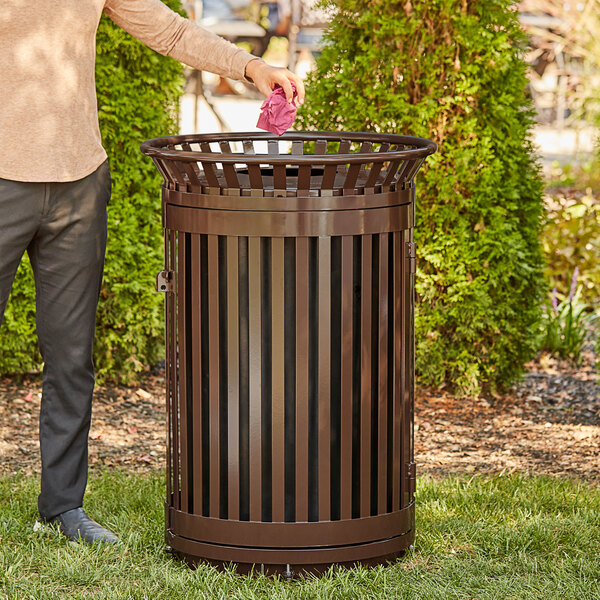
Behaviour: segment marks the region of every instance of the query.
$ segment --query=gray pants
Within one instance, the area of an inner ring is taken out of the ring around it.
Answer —
[[[50,518],[66,510],[81,507],[87,481],[88,459],[88,438],[94,382],[93,347],[96,311],[102,278],[106,245],[107,223],[107,208],[111,191],[110,171],[107,160],[95,172],[80,180],[72,182],[30,183],[0,179],[0,320],[1,324],[16,271],[25,251],[29,254],[36,285],[36,321],[39,346],[44,362],[40,425],[40,441],[42,472],[38,506],[41,517]]]

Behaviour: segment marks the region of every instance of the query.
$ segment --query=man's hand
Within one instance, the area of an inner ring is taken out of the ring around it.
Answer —
[[[277,85],[281,86],[285,92],[287,101],[292,103],[293,95],[293,90],[290,82],[294,82],[297,92],[299,105],[304,102],[305,91],[303,81],[295,74],[285,68],[273,67],[269,65],[259,58],[256,58],[247,63],[245,73],[246,77],[252,80],[254,84],[263,95],[268,96]]]

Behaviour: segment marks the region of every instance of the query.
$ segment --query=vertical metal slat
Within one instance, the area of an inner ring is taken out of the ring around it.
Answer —
[[[220,187],[220,183],[218,178],[216,166],[214,162],[205,161],[201,161],[205,176],[210,187],[218,188]],[[210,146],[209,142],[201,142],[200,146],[203,153],[213,153]]]
[[[385,186],[390,186],[394,181],[398,170],[403,161],[400,159],[390,160],[385,172],[383,184]],[[398,150],[398,145],[394,145],[390,147],[390,151],[394,151]]]
[[[185,274],[186,270],[185,251],[185,233],[178,231],[178,278],[177,285],[179,318],[178,339],[179,381],[179,408],[180,424],[179,435],[180,441],[181,475],[180,485],[181,495],[181,510],[188,513],[188,462],[187,439],[187,399],[186,370],[187,363],[186,358],[186,324],[187,320],[185,296],[186,288],[186,279]]]
[[[357,180],[361,171],[364,171],[364,163],[359,163],[355,164],[352,164],[348,169],[343,185],[344,193],[352,193],[352,192],[356,186]],[[372,142],[365,141],[361,145],[359,152],[360,154],[364,154],[370,152],[372,146]]]
[[[402,336],[403,320],[401,294],[403,258],[402,237],[402,232],[393,232],[393,263],[394,275],[393,279],[394,289],[393,325],[394,337],[394,353],[393,362],[394,366],[393,419],[393,475],[392,508],[395,512],[400,509],[401,500],[400,496],[401,488],[401,463],[402,459],[401,444],[402,406],[402,391],[404,384],[404,370],[402,364]]]
[[[261,471],[262,451],[262,439],[261,372],[261,337],[262,333],[261,322],[261,260],[260,237],[250,237],[248,244],[249,315],[249,389],[249,430],[250,458],[249,462],[250,506],[250,521],[260,521],[262,517],[262,475]]]
[[[379,362],[378,418],[378,513],[383,514],[387,512],[387,496],[388,492],[387,483],[387,467],[388,453],[387,426],[389,417],[387,413],[388,399],[388,320],[389,316],[388,301],[389,239],[389,233],[379,235]]]
[[[190,191],[197,192],[201,192],[200,173],[198,166],[196,162],[192,162],[182,161],[181,164],[185,171],[188,176],[190,183]],[[189,152],[193,151],[190,145],[191,144],[183,142],[182,145],[182,150]]]
[[[201,261],[200,234],[192,234],[191,239],[191,264],[192,280],[187,283],[191,283],[192,339],[192,363],[194,371],[192,395],[192,435],[193,457],[192,461],[193,467],[193,514],[202,514],[202,471],[203,445],[201,421],[201,396],[202,392],[201,377],[201,361],[202,357],[201,346],[201,329],[202,325],[201,304],[201,282],[200,275]]]
[[[409,355],[407,363],[407,378],[409,379],[408,416],[409,446],[409,460],[412,466],[410,477],[414,477],[414,481],[410,484],[409,502],[413,502],[416,485],[416,467],[414,453],[414,425],[415,381],[414,372],[415,374],[415,291],[416,263],[415,268],[410,270],[409,281],[409,293],[407,299],[407,310],[409,311],[408,330],[408,351]],[[407,234],[411,243],[414,242],[414,231],[412,228]]]
[[[232,520],[239,520],[240,502],[240,469],[239,446],[239,331],[238,288],[239,284],[238,275],[238,237],[227,237],[227,305],[228,309],[227,324],[228,338],[227,342],[228,360],[228,495],[228,518]]]
[[[350,519],[352,515],[352,397],[353,393],[352,378],[352,369],[353,329],[352,318],[353,296],[353,236],[342,236],[341,292],[342,300],[341,329],[341,408],[341,436],[340,515],[340,519]]]
[[[410,423],[409,419],[410,413],[409,399],[410,376],[408,372],[410,356],[408,347],[410,332],[410,317],[408,300],[410,289],[409,282],[410,274],[407,242],[410,240],[407,230],[401,232],[401,247],[402,253],[399,258],[402,266],[401,279],[401,305],[403,332],[401,345],[402,375],[402,427],[401,432],[402,440],[401,463],[401,507],[407,506],[409,502],[409,480],[408,465],[410,461]]]
[[[262,191],[263,186],[261,170],[259,164],[248,162],[247,165],[249,177],[250,188],[256,192]],[[256,155],[253,140],[244,140],[243,142],[244,154],[252,156]]]
[[[309,420],[308,381],[309,377],[308,358],[309,332],[308,334],[309,288],[308,274],[309,268],[309,261],[308,238],[300,237],[296,239],[296,522],[308,522],[308,424]]]
[[[362,243],[361,296],[361,399],[360,414],[361,418],[360,447],[361,458],[360,463],[360,517],[366,517],[370,516],[371,480],[371,375],[371,354],[372,266],[372,235],[363,235],[361,239]]]
[[[230,163],[228,164],[224,162],[222,163],[223,171],[227,183],[227,187],[231,189],[238,189],[240,185],[235,167],[235,165]],[[225,141],[220,141],[219,144],[222,154],[233,154],[229,142]]]
[[[383,163],[381,159],[372,164],[367,180],[365,183],[365,188],[371,188],[375,187],[379,177],[379,175],[383,167]],[[384,153],[388,150],[390,145],[387,143],[383,143],[380,147],[378,151],[380,153]]]
[[[172,428],[172,468],[173,479],[172,483],[173,501],[174,508],[179,509],[180,505],[179,466],[179,420],[178,416],[179,394],[179,373],[177,349],[178,345],[178,323],[179,315],[177,306],[178,298],[177,292],[171,302],[171,354],[172,368],[171,372],[172,380],[172,404],[171,408]],[[170,233],[171,253],[171,267],[177,280],[179,279],[179,267],[177,259],[177,233],[173,231]]]
[[[284,454],[285,444],[285,368],[284,364],[285,344],[284,267],[284,238],[272,238],[272,245],[272,391],[272,514],[272,522],[285,522],[285,458]]]
[[[327,521],[331,519],[330,459],[331,431],[330,409],[331,383],[331,237],[321,237],[318,241],[318,352],[318,404],[319,408],[318,419],[319,432],[318,437],[318,497],[319,507],[318,512],[320,521]]]
[[[209,340],[208,344],[209,366],[209,439],[210,449],[209,454],[210,460],[209,516],[219,518],[219,503],[220,489],[219,438],[220,434],[219,425],[219,299],[218,264],[219,260],[218,249],[218,236],[209,234],[207,251],[208,275],[208,332]]]

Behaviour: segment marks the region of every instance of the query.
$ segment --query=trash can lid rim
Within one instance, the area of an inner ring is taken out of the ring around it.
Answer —
[[[230,164],[240,163],[255,164],[269,163],[274,164],[350,164],[380,162],[399,160],[424,158],[437,150],[437,144],[424,138],[392,134],[382,134],[370,132],[301,131],[303,132],[289,132],[279,137],[267,132],[231,132],[208,134],[193,134],[159,137],[143,142],[140,148],[143,153],[152,157],[190,162],[199,161]],[[241,153],[188,151],[164,148],[169,145],[220,142],[255,141],[279,140],[286,141],[305,141],[316,142],[321,140],[338,142],[347,141],[357,141],[412,146],[407,148],[382,152],[366,152],[310,154],[251,154]]]

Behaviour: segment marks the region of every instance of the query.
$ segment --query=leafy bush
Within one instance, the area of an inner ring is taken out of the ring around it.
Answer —
[[[572,275],[571,288],[568,296],[559,303],[559,294],[556,286],[552,293],[550,303],[544,307],[541,348],[562,358],[570,359],[576,364],[580,364],[582,351],[588,328],[595,319],[595,315],[589,311],[589,307],[581,302],[582,285],[578,286],[578,280],[579,272],[577,267]]]
[[[416,330],[417,371],[424,384],[450,385],[462,392],[475,393],[484,385],[494,387],[511,382],[522,373],[525,362],[535,353],[542,294],[542,263],[538,239],[542,209],[541,180],[529,136],[533,113],[526,93],[526,68],[519,49],[526,43],[510,0],[406,0],[339,0],[337,13],[326,36],[326,43],[308,86],[307,102],[300,115],[300,123],[307,128],[377,131],[410,134],[433,139],[440,147],[420,174],[417,187],[418,297]]]
[[[569,189],[562,191],[555,191],[546,198],[547,211],[542,236],[542,244],[547,263],[546,272],[551,288],[556,287],[559,293],[566,297],[570,289],[570,276],[577,267],[579,274],[579,280],[582,286],[581,301],[593,307],[600,308],[600,234],[600,199],[593,194],[591,190],[581,191]]]
[[[151,161],[139,152],[139,144],[148,138],[176,133],[176,106],[184,84],[181,64],[147,48],[103,16],[97,35],[96,77],[100,123],[104,145],[108,153],[113,179],[113,192],[108,212],[109,226],[107,257],[96,330],[95,361],[98,378],[128,382],[143,368],[156,362],[162,350],[162,296],[155,291],[155,275],[161,269],[163,244],[162,237],[160,189],[161,179]],[[0,372],[23,372],[39,367],[41,360],[37,351],[34,324],[34,289],[30,270],[25,259],[20,267],[1,333]],[[180,11],[180,0],[169,0],[166,4]]]
[[[571,188],[555,190],[546,199],[547,210],[542,237],[542,243],[547,265],[546,274],[550,287],[554,287],[558,296],[563,297],[573,294],[569,290],[569,273],[578,272],[580,284],[576,297],[577,301],[573,315],[576,325],[573,331],[566,326],[571,315],[568,311],[570,304],[561,303],[558,312],[552,312],[548,306],[545,313],[545,335],[544,348],[565,357],[566,349],[573,343],[573,336],[578,337],[577,330],[585,331],[597,323],[600,312],[600,263],[598,259],[600,252],[600,200],[590,187],[584,191]],[[596,328],[596,352],[600,356],[600,337]],[[579,352],[570,354],[572,359],[578,360]]]
[[[24,373],[38,369],[41,361],[36,342],[35,305],[35,289],[31,267],[26,253],[17,271],[11,293],[11,298],[6,308],[2,325],[0,329],[0,374],[11,373]]]

